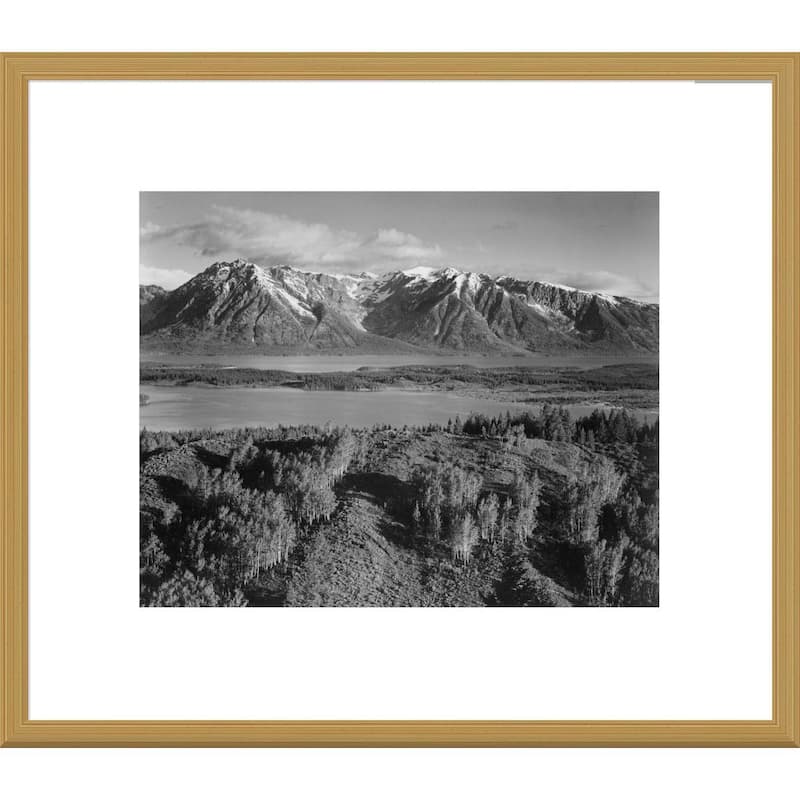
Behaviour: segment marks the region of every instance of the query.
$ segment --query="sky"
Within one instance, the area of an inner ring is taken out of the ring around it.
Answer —
[[[425,265],[551,282],[658,303],[658,192],[141,192],[140,197],[140,282],[173,289],[215,262],[242,258],[265,267],[284,263],[308,271],[332,273],[387,272]]]

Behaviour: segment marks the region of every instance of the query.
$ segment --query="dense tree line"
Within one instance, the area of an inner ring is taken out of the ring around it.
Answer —
[[[588,370],[563,367],[528,366],[483,368],[467,365],[441,366],[407,366],[384,369],[366,369],[346,372],[296,373],[285,370],[269,370],[241,367],[229,368],[213,366],[179,367],[163,364],[142,364],[140,368],[140,383],[173,383],[182,384],[199,383],[224,386],[295,386],[311,390],[333,390],[356,391],[410,383],[421,386],[438,386],[449,387],[471,385],[494,388],[511,385],[549,388],[553,391],[654,391],[658,389],[658,366],[649,364],[628,364],[605,366]]]
[[[503,415],[491,417],[481,414],[472,414],[463,422],[458,418],[448,424],[447,428],[450,432],[501,438],[519,442],[523,433],[525,438],[535,438],[553,441],[566,441],[590,445],[597,443],[645,443],[654,444],[658,442],[659,428],[658,421],[649,423],[637,420],[635,416],[625,409],[610,408],[607,412],[596,409],[589,415],[573,421],[568,410],[561,406],[545,404],[538,414],[530,412],[513,415],[509,412]]]

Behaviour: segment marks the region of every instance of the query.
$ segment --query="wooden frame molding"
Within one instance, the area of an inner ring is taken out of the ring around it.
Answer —
[[[146,53],[17,53],[0,55],[0,301],[1,459],[0,466],[0,643],[2,650],[0,693],[0,743],[6,746],[424,747],[637,746],[800,746],[800,500],[798,492],[800,365],[800,53],[622,53],[618,54],[442,53]],[[28,85],[37,80],[343,80],[665,80],[770,81],[773,91],[773,705],[772,720],[694,721],[53,721],[28,719],[28,372],[28,259]]]

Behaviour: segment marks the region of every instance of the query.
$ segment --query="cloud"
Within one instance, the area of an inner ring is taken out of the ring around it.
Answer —
[[[589,271],[567,271],[542,272],[537,274],[538,278],[545,281],[566,285],[587,291],[600,292],[613,295],[618,295],[655,302],[659,299],[657,290],[651,285],[634,276],[629,276],[603,270]]]
[[[437,264],[443,258],[439,246],[427,244],[414,235],[392,228],[379,230],[366,236],[320,223],[310,223],[283,215],[225,206],[213,206],[204,221],[188,225],[162,226],[147,222],[140,229],[141,245],[158,242],[167,242],[194,250],[204,257],[217,260],[241,258],[266,266],[284,263],[308,269],[333,270],[397,269],[422,262]]]
[[[509,232],[518,230],[518,223],[513,220],[509,220],[499,223],[493,224],[490,229],[490,230],[494,231]]]
[[[139,271],[139,281],[140,285],[147,285],[154,284],[170,290],[178,287],[194,276],[190,273],[180,270],[165,269],[156,267],[152,267],[140,264]]]

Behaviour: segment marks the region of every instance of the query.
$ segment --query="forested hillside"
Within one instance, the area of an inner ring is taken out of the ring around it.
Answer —
[[[267,605],[653,606],[658,604],[658,425],[641,424],[625,411],[600,413],[573,421],[565,409],[547,405],[539,415],[455,418],[445,427],[350,429],[291,428],[165,433],[141,432],[140,563],[141,605],[174,606]]]

